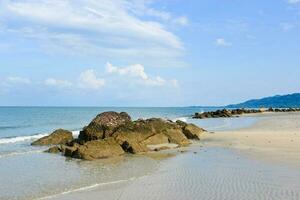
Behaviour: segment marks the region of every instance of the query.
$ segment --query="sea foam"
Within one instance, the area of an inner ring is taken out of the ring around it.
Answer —
[[[0,145],[3,144],[7,144],[23,142],[35,140],[46,136],[50,134],[36,134],[34,135],[24,136],[10,137],[4,138],[0,138]],[[74,131],[72,131],[73,135],[73,137],[78,137],[80,131],[78,130]]]
[[[178,117],[180,118],[176,118],[171,121],[176,122],[178,120],[185,122],[187,122],[187,117]]]
[[[75,189],[72,189],[61,193],[48,196],[46,196],[38,199],[40,200],[49,199],[63,195],[64,195],[76,192],[84,191],[93,189],[101,186],[110,185],[126,182],[132,181],[136,179],[136,177],[132,177],[132,178],[122,180],[110,181],[112,182],[97,183],[92,185],[79,188]]]

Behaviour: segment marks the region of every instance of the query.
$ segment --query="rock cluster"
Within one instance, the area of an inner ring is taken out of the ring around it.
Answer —
[[[229,110],[225,109],[207,112],[197,113],[196,112],[193,116],[193,118],[199,119],[212,118],[223,118],[236,117],[240,115],[247,114],[257,113],[270,112],[295,112],[300,111],[300,109],[293,108],[283,109],[275,108],[277,109],[272,108],[266,109],[246,109],[242,108],[244,109],[237,109]]]
[[[125,153],[131,153],[133,154],[145,152],[152,150],[157,150],[166,149],[170,146],[174,145],[179,146],[185,146],[191,143],[189,139],[199,140],[205,131],[193,124],[188,124],[181,121],[174,122],[157,118],[146,119],[146,120],[141,119],[134,121],[132,121],[130,116],[124,112],[119,113],[115,112],[106,112],[100,114],[90,122],[88,126],[84,127],[77,138],[72,140],[65,140],[57,144],[62,144],[58,146],[51,147],[47,152],[54,153],[60,152],[67,157],[89,160],[119,156]],[[53,143],[47,143],[45,142],[40,145],[52,145]],[[52,137],[52,135],[48,135],[48,139]],[[149,148],[155,146],[159,146],[156,148]],[[40,140],[45,140],[45,138],[41,138]],[[36,140],[33,144],[37,144]]]
[[[271,112],[299,112],[300,110],[300,108],[282,108],[284,109],[276,108],[270,108],[266,111]]]

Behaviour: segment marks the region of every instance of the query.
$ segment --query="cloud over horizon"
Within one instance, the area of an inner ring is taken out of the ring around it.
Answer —
[[[164,87],[173,88],[179,87],[178,81],[175,79],[165,79],[158,75],[153,76],[146,73],[144,65],[138,64],[131,65],[124,67],[120,67],[114,66],[110,63],[106,63],[105,69],[102,73],[98,73],[93,69],[88,69],[81,72],[75,80],[60,79],[58,78],[50,77],[43,80],[32,80],[28,78],[16,76],[10,76],[3,79],[2,82],[0,79],[0,86],[5,89],[6,92],[13,92],[17,87],[27,85],[38,88],[42,90],[49,88],[56,89],[64,91],[64,90],[76,92],[80,91],[84,92],[92,90],[97,91],[108,89],[112,86],[118,86],[118,90],[114,91],[117,93],[120,91],[126,91],[129,85],[133,88],[142,86],[146,88]]]

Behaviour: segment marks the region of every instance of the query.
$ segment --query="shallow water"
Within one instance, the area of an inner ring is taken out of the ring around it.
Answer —
[[[58,194],[64,192],[72,191],[105,183],[125,181],[145,175],[155,169],[157,165],[156,161],[153,160],[146,157],[136,157],[126,156],[119,160],[109,162],[95,161],[90,162],[86,161],[81,161],[72,159],[68,159],[62,156],[43,153],[34,153],[29,155],[15,156],[0,159],[1,183],[0,192],[1,200],[8,199],[33,199]]]
[[[214,119],[198,120],[190,119],[192,113],[214,109],[212,108],[197,108],[193,107],[185,108],[104,108],[62,107],[58,108],[54,107],[0,107],[0,199],[30,199],[54,194],[103,183],[129,179],[143,174],[153,168],[156,162],[150,159],[145,159],[125,158],[125,161],[118,165],[105,165],[95,162],[82,162],[74,160],[68,160],[61,156],[43,153],[46,147],[34,147],[30,146],[31,141],[46,135],[55,129],[62,128],[72,130],[74,135],[77,136],[80,129],[99,113],[111,110],[128,112],[134,119],[156,117],[166,118],[174,120],[178,119],[194,123],[210,131],[222,130],[238,128],[251,125],[257,120],[253,118]],[[149,169],[143,165],[143,161],[149,164]],[[130,169],[130,171],[122,171],[123,167]]]
[[[153,200],[163,199],[170,200],[178,200],[182,199],[193,200],[198,199],[209,200],[213,199],[220,200],[230,200],[234,199],[253,200],[268,200],[272,199],[277,200],[298,200],[300,197],[300,171],[289,168],[285,166],[274,166],[269,163],[249,159],[237,152],[229,149],[209,147],[205,148],[194,147],[189,152],[178,155],[168,160],[162,161],[156,171],[147,176],[140,177],[125,183],[117,183],[106,186],[100,186],[91,190],[84,191],[61,195],[50,199],[55,200],[72,200],[87,199],[94,200],[127,199],[138,200],[142,199]]]

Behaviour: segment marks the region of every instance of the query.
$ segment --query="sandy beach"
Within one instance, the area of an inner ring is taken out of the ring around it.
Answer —
[[[157,166],[155,170],[142,176],[111,182],[100,184],[86,188],[70,191],[45,198],[49,199],[65,200],[84,199],[176,199],[270,199],[300,199],[300,158],[299,154],[300,146],[299,134],[300,126],[299,122],[300,117],[300,113],[286,113],[282,114],[270,114],[254,115],[259,118],[258,122],[250,127],[232,131],[223,131],[207,134],[201,142],[194,143],[191,147],[169,152],[176,155],[165,159],[157,160]]]
[[[259,119],[257,123],[249,127],[232,131],[221,131],[210,134],[206,134],[204,140],[206,141],[206,145],[214,145],[241,150],[242,152],[255,158],[276,162],[276,164],[289,164],[290,166],[300,168],[300,113],[296,112],[297,113],[269,113],[257,114],[242,116],[245,117],[256,117]]]

